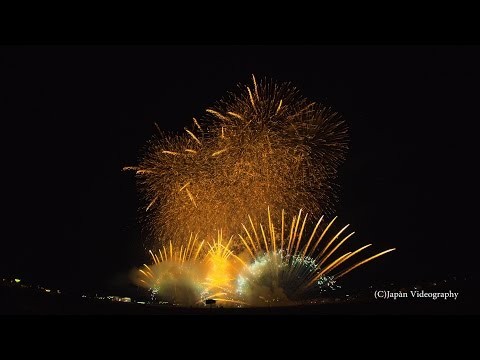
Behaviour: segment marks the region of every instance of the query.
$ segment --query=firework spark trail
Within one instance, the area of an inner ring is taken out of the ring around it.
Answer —
[[[198,232],[200,237],[209,238],[221,229],[228,237],[242,231],[240,224],[248,213],[256,221],[266,221],[263,210],[268,204],[274,209],[290,209],[298,206],[310,212],[331,213],[335,199],[333,181],[338,166],[344,159],[347,146],[347,136],[346,125],[337,114],[300,96],[297,90],[289,84],[278,84],[264,80],[258,83],[253,76],[253,86],[239,85],[239,91],[231,94],[206,110],[205,116],[198,121],[194,117],[192,127],[181,136],[168,136],[162,133],[150,141],[138,166],[124,169],[136,171],[137,182],[146,202],[145,209],[146,221],[154,239],[161,242],[168,238],[177,244],[187,238],[191,232]],[[280,213],[273,213],[277,218]]]

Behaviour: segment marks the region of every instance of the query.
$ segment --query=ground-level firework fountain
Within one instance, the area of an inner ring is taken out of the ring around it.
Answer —
[[[365,245],[353,251],[348,251],[339,256],[340,249],[354,233],[343,235],[348,225],[343,228],[332,236],[328,233],[337,218],[323,224],[323,216],[319,219],[309,236],[304,236],[308,213],[303,216],[301,210],[292,219],[289,225],[286,224],[283,209],[280,223],[275,225],[268,208],[268,223],[265,227],[261,224],[255,225],[249,216],[249,226],[242,225],[244,233],[238,235],[238,239],[243,245],[243,250],[237,255],[230,249],[235,237],[225,241],[220,231],[217,236],[211,243],[206,241],[198,242],[196,237],[191,236],[186,246],[174,247],[172,243],[158,250],[158,256],[155,252],[150,253],[154,263],[139,270],[136,281],[139,285],[149,288],[157,299],[185,305],[203,304],[206,299],[214,299],[225,305],[232,304],[239,306],[257,306],[294,305],[317,299],[324,289],[335,287],[339,279],[356,268],[376,258],[394,250],[393,248],[373,255],[359,261],[357,255],[372,245]]]
[[[138,166],[127,166],[124,170],[134,170],[145,201],[146,222],[159,250],[150,253],[154,263],[136,271],[135,282],[149,289],[156,299],[189,306],[203,303],[208,299],[214,299],[225,305],[245,306],[290,305],[317,298],[324,289],[335,287],[339,279],[356,268],[394,249],[384,251],[358,261],[357,255],[367,249],[371,244],[337,255],[343,245],[353,234],[342,236],[348,225],[332,236],[327,235],[336,218],[327,222],[323,216],[316,222],[310,221],[307,213],[330,215],[336,198],[333,181],[347,149],[347,126],[334,111],[299,96],[297,90],[289,85],[265,81],[258,83],[253,76],[253,86],[240,86],[240,94],[232,93],[207,110],[206,116],[199,121],[194,118],[192,127],[182,136],[168,136],[162,133],[150,141]]]

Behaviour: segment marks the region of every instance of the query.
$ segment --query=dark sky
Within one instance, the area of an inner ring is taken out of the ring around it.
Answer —
[[[475,196],[466,190],[471,180],[469,174],[476,165],[472,158],[475,143],[472,125],[479,121],[480,47],[402,46],[289,46],[169,46],[141,47],[95,46],[49,47],[0,47],[0,81],[2,137],[3,211],[8,214],[3,223],[0,275],[20,277],[49,286],[96,290],[124,284],[129,270],[145,261],[142,233],[137,221],[138,196],[133,174],[121,172],[122,166],[135,164],[143,145],[155,132],[154,121],[164,130],[181,132],[194,116],[201,117],[205,109],[240,83],[250,82],[252,72],[259,78],[268,77],[280,81],[290,81],[309,99],[329,105],[342,114],[350,129],[350,150],[339,174],[341,188],[337,214],[356,231],[355,240],[362,244],[372,242],[378,251],[394,246],[399,250],[356,272],[353,278],[384,279],[412,281],[478,274],[476,223],[468,220],[477,211],[466,206]]]

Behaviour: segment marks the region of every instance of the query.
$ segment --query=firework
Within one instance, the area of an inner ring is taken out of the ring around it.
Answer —
[[[218,148],[224,149],[222,165],[231,185],[246,182],[245,186],[249,193],[248,205],[242,216],[249,214],[255,217],[264,211],[252,209],[263,209],[268,205],[275,209],[300,207],[312,212],[328,214],[332,212],[335,199],[332,181],[336,175],[338,165],[344,160],[347,147],[347,126],[337,113],[326,107],[311,101],[301,96],[295,87],[288,83],[278,84],[265,80],[259,82],[252,76],[253,84],[249,86],[239,84],[237,92],[230,93],[207,111],[203,121],[218,144]]]
[[[258,84],[254,77],[252,87],[239,85],[239,94],[231,94],[214,106],[206,110],[206,116],[199,121],[194,119],[192,126],[181,136],[168,136],[162,134],[151,140],[138,166],[124,168],[136,171],[139,187],[146,201],[145,206],[149,228],[157,240],[171,239],[177,244],[194,232],[198,232],[201,238],[213,237],[220,229],[228,237],[241,231],[240,223],[248,214],[257,221],[264,221],[264,210],[268,205],[275,209],[301,207],[313,212],[330,213],[335,199],[332,182],[335,176],[337,167],[343,160],[347,145],[346,127],[337,114],[327,108],[308,101],[299,95],[296,89],[287,84],[278,85],[265,81]]]
[[[233,238],[232,236],[228,242],[224,243],[222,232],[218,232],[217,238],[208,243],[197,241],[198,237],[191,235],[186,246],[178,247],[169,241],[169,246],[164,246],[156,252],[149,251],[153,263],[149,265],[145,264],[133,274],[133,279],[136,284],[149,290],[156,301],[164,301],[174,304],[188,305],[189,306],[203,304],[206,299],[214,298],[218,303],[237,304],[245,304],[241,301],[234,299],[235,289],[235,279],[241,268],[247,265],[240,257],[234,255],[230,248]]]
[[[389,249],[358,261],[358,256],[372,244],[339,255],[340,250],[353,234],[344,235],[348,225],[331,237],[328,233],[337,217],[327,223],[323,218],[331,216],[335,202],[334,181],[338,167],[344,159],[347,148],[347,129],[340,117],[330,109],[303,98],[293,86],[264,80],[258,84],[254,76],[251,86],[239,85],[238,91],[231,93],[208,109],[200,120],[193,118],[193,124],[181,135],[170,136],[161,132],[150,140],[138,165],[123,168],[135,171],[139,188],[145,201],[144,209],[149,230],[160,244],[158,254],[151,252],[153,264],[137,271],[137,283],[150,289],[155,298],[185,305],[201,304],[207,299],[214,299],[228,305],[243,306],[290,305],[318,298],[323,290],[336,287],[339,279],[358,267],[395,249]],[[324,213],[316,223],[309,220],[308,213]],[[296,213],[289,212],[296,208],[303,209]],[[284,221],[291,218],[290,226]]]
[[[392,248],[360,260],[351,261],[372,244],[338,255],[339,249],[355,233],[343,234],[349,225],[345,226],[333,236],[327,235],[337,217],[326,224],[322,215],[309,235],[305,237],[308,214],[303,215],[301,210],[292,219],[289,226],[285,221],[285,210],[281,211],[281,219],[275,226],[269,207],[267,213],[268,223],[266,227],[261,224],[255,225],[250,215],[248,227],[242,224],[245,233],[237,235],[244,247],[237,255],[231,248],[233,236],[226,242],[219,230],[217,238],[205,245],[208,250],[201,252],[203,241],[198,245],[198,249],[194,251],[196,240],[192,242],[192,235],[186,248],[181,247],[179,251],[174,251],[172,243],[159,252],[160,257],[151,252],[154,264],[139,270],[142,285],[148,287],[158,299],[173,299],[184,304],[201,304],[206,299],[212,298],[223,304],[234,304],[238,306],[253,306],[292,305],[319,298],[324,290],[335,288],[339,279],[358,267],[396,249]]]
[[[149,251],[154,264],[149,265],[145,264],[135,273],[133,281],[138,285],[149,289],[156,300],[168,302],[172,304],[193,305],[200,299],[204,289],[202,282],[206,275],[205,270],[201,263],[200,259],[203,258],[204,242],[198,242],[196,236],[191,235],[186,246],[175,247],[173,243],[169,241],[169,246],[164,246],[156,253]]]
[[[209,250],[206,254],[203,263],[206,269],[206,275],[204,283],[203,281],[204,289],[200,302],[202,302],[206,299],[214,299],[222,304],[248,305],[236,297],[235,280],[239,272],[248,264],[240,257],[235,255],[231,247],[233,243],[233,235],[225,244],[221,231],[219,231],[216,239],[212,244],[208,243]]]
[[[306,229],[308,214],[302,215],[302,210],[293,217],[289,227],[285,222],[285,210],[281,211],[281,222],[275,226],[268,208],[268,226],[256,225],[249,216],[249,226],[241,225],[244,229],[244,235],[239,235],[250,258],[250,265],[243,268],[238,277],[236,282],[238,298],[251,305],[259,306],[282,305],[292,305],[296,303],[317,298],[323,290],[334,287],[339,279],[358,267],[395,249],[389,249],[352,264],[350,260],[372,245],[368,244],[352,251],[347,251],[338,257],[337,253],[340,248],[355,232],[343,235],[349,225],[345,226],[332,237],[327,235],[337,217],[333,218],[328,224],[324,223],[324,216],[320,217],[308,238],[303,236]]]

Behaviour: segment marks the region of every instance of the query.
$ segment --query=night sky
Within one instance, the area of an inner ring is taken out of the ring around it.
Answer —
[[[258,79],[266,77],[291,82],[309,99],[330,106],[343,115],[350,129],[350,149],[339,173],[338,182],[341,187],[337,212],[341,223],[349,223],[356,233],[352,241],[362,245],[371,242],[378,251],[393,247],[398,249],[351,274],[351,282],[392,280],[411,282],[455,276],[478,276],[478,237],[476,231],[474,194],[466,190],[473,181],[469,174],[477,163],[471,159],[476,143],[472,125],[479,122],[480,47],[402,46],[123,46],[41,46],[0,47],[0,94],[2,134],[2,165],[4,221],[0,255],[0,275],[21,277],[31,282],[53,287],[97,291],[128,286],[127,272],[145,262],[144,235],[138,222],[139,197],[132,172],[121,172],[122,166],[135,165],[145,143],[156,132],[154,121],[164,130],[179,132],[191,124],[192,117],[200,118],[208,107],[242,82],[249,83],[253,72]]]

